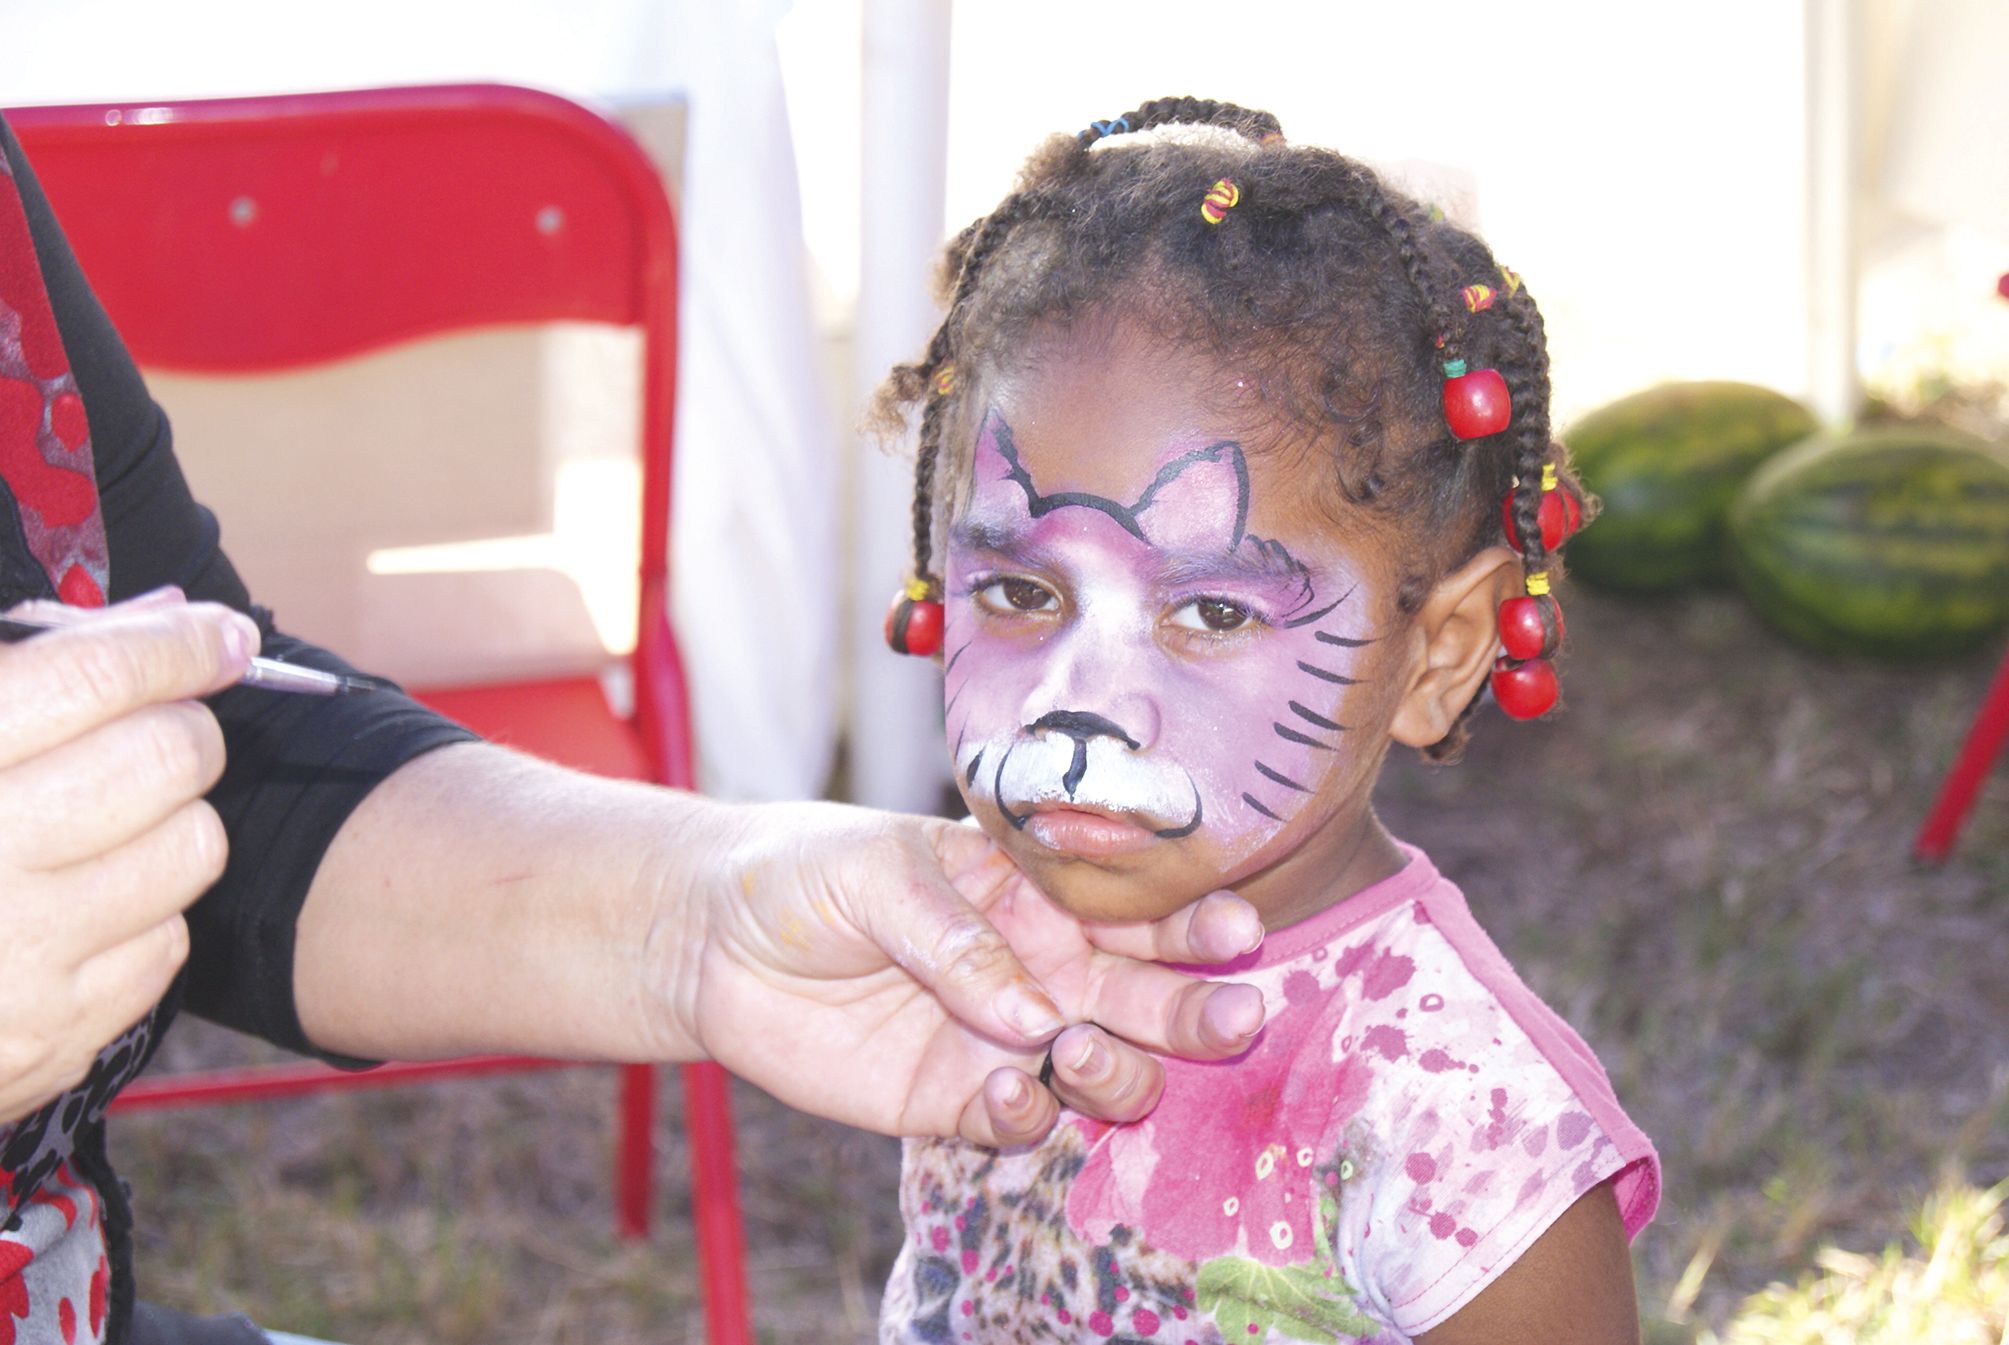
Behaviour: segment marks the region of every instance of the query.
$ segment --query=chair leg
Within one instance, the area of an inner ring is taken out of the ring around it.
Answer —
[[[693,1216],[697,1231],[709,1345],[750,1345],[754,1338],[749,1324],[740,1213],[738,1202],[728,1076],[716,1063],[702,1062],[683,1067],[687,1132],[690,1140],[694,1190]]]
[[[617,1235],[626,1240],[641,1240],[649,1236],[653,1190],[653,1124],[655,1109],[655,1066],[647,1064],[621,1066],[619,1086],[619,1125],[615,1178]]]
[[[1936,865],[1946,859],[1989,771],[2009,740],[2009,653],[2003,663],[1915,841],[1914,856],[1922,862]]]

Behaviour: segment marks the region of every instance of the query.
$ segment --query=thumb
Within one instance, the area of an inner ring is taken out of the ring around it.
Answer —
[[[1066,1025],[1056,1005],[1022,964],[994,925],[956,890],[942,870],[942,857],[923,841],[909,840],[910,869],[904,881],[875,882],[853,908],[862,929],[883,952],[939,1000],[948,1013],[967,1027],[994,1040],[1030,1047],[1051,1038]]]

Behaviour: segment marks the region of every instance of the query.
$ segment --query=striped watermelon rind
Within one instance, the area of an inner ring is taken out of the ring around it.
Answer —
[[[1741,490],[1730,511],[1729,528],[1736,579],[1758,613],[1787,637],[1816,651],[1894,659],[1931,659],[1973,650],[2009,625],[2009,461],[1980,441],[1931,426],[1884,426],[1840,434],[1816,435],[1764,465]]]
[[[1596,585],[1634,591],[1663,591],[1729,580],[1723,520],[1739,487],[1762,462],[1818,429],[1816,418],[1803,405],[1771,389],[1730,380],[1669,383],[1628,396],[1581,418],[1563,436],[1580,479],[1602,502],[1594,523],[1569,545],[1570,572]]]

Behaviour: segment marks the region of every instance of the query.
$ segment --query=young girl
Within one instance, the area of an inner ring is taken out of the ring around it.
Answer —
[[[884,1300],[884,1341],[1620,1341],[1638,1334],[1626,1242],[1654,1213],[1658,1162],[1582,1041],[1524,987],[1426,856],[1388,836],[1371,810],[1372,786],[1391,743],[1453,758],[1487,683],[1510,716],[1539,716],[1556,698],[1550,658],[1563,635],[1553,553],[1582,517],[1562,448],[1551,440],[1543,324],[1528,291],[1479,242],[1335,153],[1285,144],[1274,117],[1224,104],[1171,98],[1045,145],[1007,198],[948,249],[948,314],[921,362],[896,370],[881,397],[891,417],[922,409],[915,509],[916,576],[887,622],[896,649],[945,656],[947,735],[963,797],[980,825],[1061,905],[1096,920],[1154,917],[1213,889],[1231,888],[1263,912],[1268,940],[1231,972],[1262,989],[1270,1018],[1254,1049],[1225,1063],[1167,1062],[1162,1102],[1140,1122],[1113,1127],[1070,1116],[1035,1150],[1002,1153],[948,1140],[909,1144],[900,1199],[909,1232]],[[1064,1080],[1096,1067],[1062,1051],[1048,1063]]]

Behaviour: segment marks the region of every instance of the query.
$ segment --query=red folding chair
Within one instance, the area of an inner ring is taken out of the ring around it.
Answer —
[[[2009,652],[2005,652],[2004,660],[1984,698],[1973,723],[1913,844],[1914,859],[1929,865],[1941,864],[1948,857],[1968,814],[1980,793],[1988,773],[2009,742]],[[1999,297],[2009,301],[2009,271],[1999,277],[1995,291]]]
[[[140,364],[184,372],[261,372],[321,364],[428,335],[491,325],[580,321],[638,327],[642,336],[640,604],[629,716],[610,709],[598,675],[419,690],[420,698],[485,735],[578,768],[688,788],[694,781],[685,682],[666,610],[675,354],[676,248],[672,212],[658,173],[626,133],[574,102],[522,88],[476,85],[204,101],[10,109],[8,115],[95,289]],[[721,1345],[749,1340],[726,1078],[714,1064],[684,1070],[708,1338]],[[121,1108],[184,1106],[552,1065],[556,1062],[493,1056],[477,1060],[398,1064],[355,1075],[310,1064],[139,1081],[117,1101]],[[622,1066],[617,1221],[625,1236],[644,1236],[649,1220],[653,1067]]]
[[[1988,773],[2009,742],[2009,653],[2007,653],[1913,845],[1914,858],[1925,864],[1936,865],[1947,859],[1967,816],[1980,793]]]

